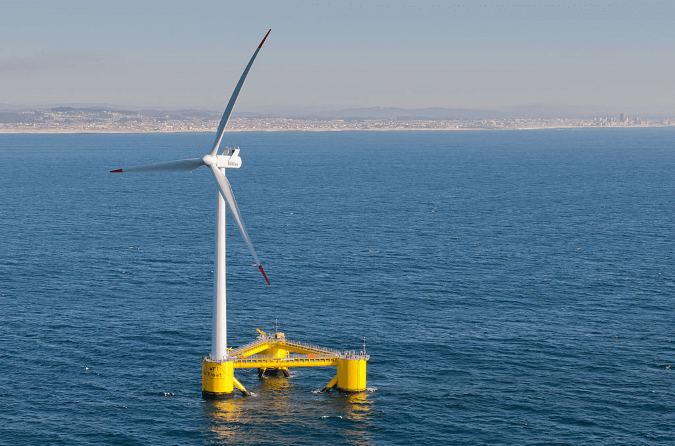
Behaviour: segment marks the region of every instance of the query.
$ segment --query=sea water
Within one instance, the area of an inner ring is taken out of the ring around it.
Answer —
[[[235,347],[256,339],[255,327],[271,332],[276,319],[288,338],[343,350],[363,350],[364,337],[369,355],[367,392],[354,395],[318,393],[336,374],[333,368],[292,368],[290,379],[259,379],[255,370],[236,370],[236,376],[255,396],[212,403],[201,398],[201,358],[210,352],[216,184],[207,168],[188,173],[109,174],[109,169],[205,155],[214,134],[106,134],[0,135],[0,444],[463,444],[671,444],[675,442],[675,130],[666,128],[439,132],[329,132],[227,133],[224,144],[241,147],[242,169],[227,172],[249,232],[273,286],[266,286],[228,214],[228,342]]]

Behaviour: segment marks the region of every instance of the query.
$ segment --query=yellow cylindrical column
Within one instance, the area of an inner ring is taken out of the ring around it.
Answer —
[[[366,359],[339,359],[337,366],[337,387],[339,391],[354,392],[358,392],[366,390]]]
[[[266,376],[280,376],[289,377],[290,375],[288,367],[279,367],[281,368],[276,368],[258,369],[259,376],[265,375]],[[277,345],[272,345],[265,353],[275,359],[282,359],[287,358],[289,354],[288,350],[282,348]],[[283,333],[278,333],[274,335],[283,339],[284,335]]]
[[[205,359],[202,362],[202,396],[206,399],[223,399],[231,396],[234,388],[234,370],[232,361],[221,362],[211,362]]]
[[[273,357],[273,358],[282,359],[287,357],[288,355],[288,351],[275,345],[275,346],[269,348],[267,354]]]

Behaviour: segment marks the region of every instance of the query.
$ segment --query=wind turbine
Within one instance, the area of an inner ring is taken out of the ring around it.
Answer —
[[[239,148],[234,149],[226,148],[220,155],[218,153],[223,134],[243,84],[252,65],[270,32],[271,28],[267,33],[254,53],[238,82],[224,112],[217,130],[216,138],[210,152],[202,158],[186,159],[120,169],[110,171],[111,173],[173,171],[190,171],[205,165],[211,168],[218,188],[218,200],[216,230],[215,269],[214,270],[215,281],[214,290],[212,349],[210,357],[203,360],[203,395],[217,397],[222,394],[232,393],[232,380],[222,386],[211,382],[205,384],[205,363],[212,368],[208,373],[218,380],[220,371],[219,366],[228,361],[227,344],[226,299],[226,231],[225,223],[226,209],[226,202],[230,209],[258,268],[269,286],[270,283],[255,251],[246,229],[229,182],[225,174],[225,168],[241,168],[241,159],[239,155]],[[234,377],[229,366],[229,371],[221,370],[224,374],[229,375],[240,390],[245,391]]]

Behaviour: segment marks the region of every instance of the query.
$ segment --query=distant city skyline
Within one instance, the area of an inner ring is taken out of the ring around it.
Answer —
[[[675,113],[675,47],[675,6],[666,2],[597,2],[586,4],[559,2],[543,5],[517,5],[510,2],[452,3],[417,2],[289,3],[259,1],[254,3],[202,1],[190,2],[159,1],[100,3],[80,1],[53,2],[4,0],[0,22],[0,103],[30,106],[42,104],[113,104],[121,107],[223,109],[242,70],[267,29],[273,29],[242,91],[237,107],[239,112],[367,107],[501,109],[533,104],[578,108],[589,107],[626,115]]]

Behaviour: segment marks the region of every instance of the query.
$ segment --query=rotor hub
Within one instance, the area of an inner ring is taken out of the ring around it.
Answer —
[[[205,155],[202,159],[205,165],[209,166],[213,165],[217,165],[217,156],[213,155]]]

